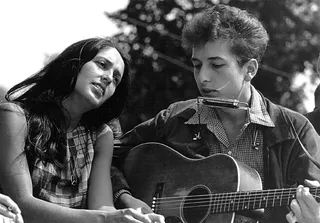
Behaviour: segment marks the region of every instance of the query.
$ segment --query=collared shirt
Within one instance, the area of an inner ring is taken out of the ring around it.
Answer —
[[[217,140],[210,142],[210,154],[223,153],[227,154],[256,170],[260,176],[263,184],[264,180],[263,161],[263,140],[262,127],[273,127],[275,126],[268,113],[260,95],[252,85],[251,88],[251,100],[246,119],[244,124],[236,138],[231,145],[230,143],[222,123],[216,112],[216,108],[212,108],[202,105],[199,106],[199,110],[184,124],[205,124],[210,132],[212,132]],[[236,222],[246,222],[237,220]]]

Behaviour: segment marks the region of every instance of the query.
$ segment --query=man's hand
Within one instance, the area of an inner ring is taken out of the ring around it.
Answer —
[[[292,211],[286,216],[288,222],[291,223],[299,222],[302,223],[320,223],[320,205],[310,193],[308,187],[319,187],[320,185],[318,181],[315,181],[305,180],[306,187],[300,185],[297,189],[296,195],[296,199],[292,200],[290,207]]]
[[[147,214],[148,213],[152,213],[152,211],[150,207],[144,202],[134,197],[127,193],[124,193],[120,195],[115,204],[115,207],[118,209],[129,208],[136,209],[141,208],[142,212],[143,213]]]

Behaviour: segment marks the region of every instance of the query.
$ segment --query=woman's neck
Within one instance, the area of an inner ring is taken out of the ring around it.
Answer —
[[[80,109],[79,110],[76,104],[70,102],[67,97],[67,99],[63,100],[62,103],[62,107],[64,115],[66,119],[66,128],[67,132],[70,132],[74,130],[78,125],[80,121],[83,114]]]

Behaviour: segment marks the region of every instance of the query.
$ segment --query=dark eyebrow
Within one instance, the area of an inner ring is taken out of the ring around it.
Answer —
[[[221,57],[217,57],[219,56],[215,57],[209,57],[208,60],[225,60]]]
[[[101,59],[108,62],[109,63],[113,64],[113,62],[107,58],[102,56],[96,56],[95,59]]]
[[[217,57],[219,56],[215,57],[210,57],[206,59],[208,60],[225,60],[221,57]],[[191,61],[195,62],[193,61],[200,61],[196,58],[192,57],[191,60]]]

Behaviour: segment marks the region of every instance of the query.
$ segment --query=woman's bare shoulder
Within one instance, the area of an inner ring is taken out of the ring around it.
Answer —
[[[3,125],[9,124],[9,125],[13,124],[24,125],[26,122],[26,118],[25,113],[23,108],[17,104],[10,102],[0,103],[0,121],[2,124]]]
[[[15,103],[9,102],[2,102],[4,103],[0,103],[0,111],[6,111],[19,113],[24,115],[24,111],[22,107]]]

